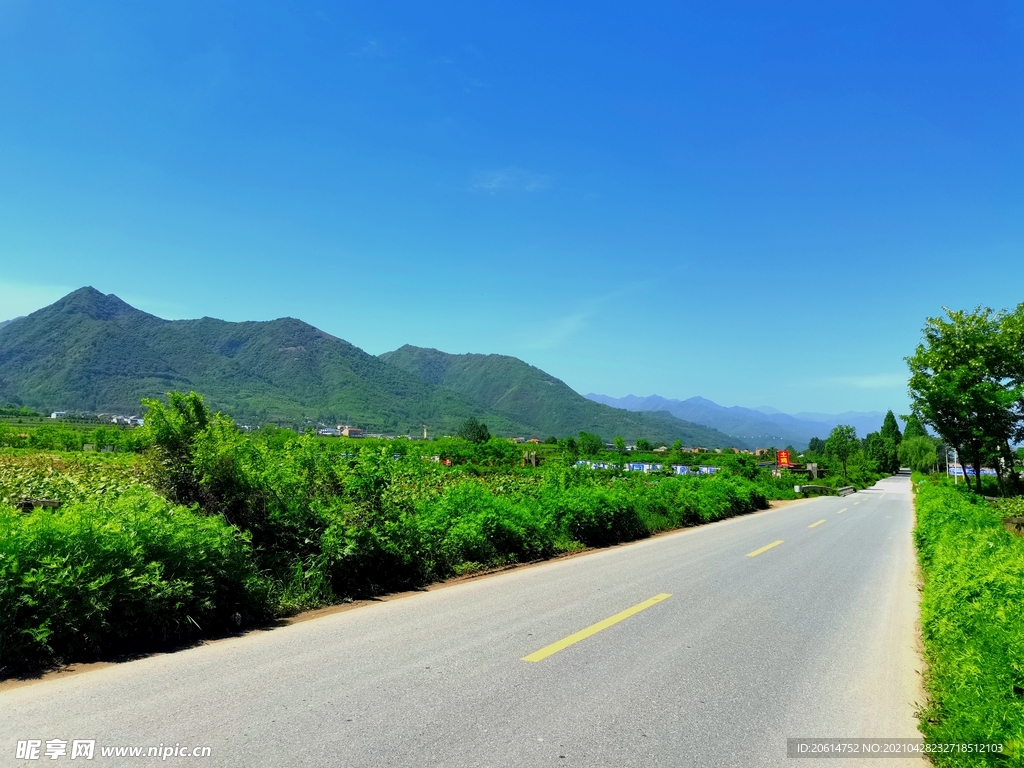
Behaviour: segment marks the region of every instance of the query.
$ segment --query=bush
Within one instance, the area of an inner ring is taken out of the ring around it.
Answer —
[[[557,527],[573,539],[589,546],[607,546],[646,537],[650,534],[634,507],[624,502],[621,494],[614,494],[603,488],[591,486],[578,486],[569,488],[555,496],[545,499],[549,512]]]
[[[921,729],[930,743],[968,742],[1005,744],[1007,754],[933,754],[938,766],[1024,765],[1024,558],[1024,539],[1007,534],[999,519],[1000,514],[977,497],[968,497],[945,483],[920,482],[917,478],[917,527],[914,533],[925,582],[922,598],[921,619],[928,672],[925,681],[930,700],[921,715]]]
[[[478,482],[466,482],[447,491],[434,500],[421,504],[417,511],[417,520],[428,562],[428,570],[439,576],[451,575],[468,563],[484,567],[514,562],[522,562],[549,556],[554,552],[554,532],[537,504],[528,498],[516,503],[504,497],[495,495]]]
[[[198,516],[188,509],[172,505],[139,487],[114,500],[96,499],[67,506],[53,512],[40,510],[27,515],[0,505],[0,671],[6,674],[50,665],[165,647],[258,622],[269,616],[267,587],[254,568],[248,541],[220,518]]]

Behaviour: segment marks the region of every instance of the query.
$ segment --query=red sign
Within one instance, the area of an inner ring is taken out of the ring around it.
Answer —
[[[777,465],[780,467],[787,467],[791,465],[790,455],[790,451],[786,450],[777,450]]]

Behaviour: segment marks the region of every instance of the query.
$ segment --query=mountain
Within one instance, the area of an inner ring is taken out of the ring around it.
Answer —
[[[10,324],[18,320],[22,319],[21,317],[17,317],[8,320],[0,321],[0,329],[1,329]]]
[[[590,402],[555,378],[514,358],[493,355],[457,356],[407,346],[379,358],[295,318],[235,323],[210,318],[168,321],[136,309],[115,296],[87,286],[24,318],[0,326],[0,404],[11,403],[43,411],[64,410],[129,414],[139,413],[141,397],[157,397],[173,389],[202,392],[210,406],[244,422],[351,423],[372,432],[416,433],[424,423],[433,434],[452,434],[469,415],[483,420],[496,435],[565,435],[586,429],[610,440],[615,434],[664,442],[680,439],[689,444],[720,446],[737,442],[706,427],[685,423],[666,413],[633,413]]]
[[[9,401],[46,411],[56,409],[138,414],[140,398],[158,396],[173,389],[198,391],[205,395],[210,405],[240,420],[294,422],[309,419],[331,423],[354,423],[371,431],[416,432],[422,422],[437,431],[452,431],[470,414],[486,420],[498,432],[517,432],[521,426],[384,362],[349,343],[295,319],[234,323],[213,319],[167,321],[137,310],[113,295],[105,295],[92,288],[84,288],[0,330],[0,402]]]
[[[667,413],[633,413],[593,402],[577,393],[562,381],[514,357],[491,354],[451,354],[436,350],[407,345],[379,356],[387,363],[461,395],[469,400],[517,422],[528,425],[532,434],[541,436],[574,434],[581,430],[596,433],[608,441],[618,434],[629,439],[644,437],[655,442],[669,443],[679,438],[687,445],[746,447],[747,441],[734,439],[713,429],[678,419]]]
[[[678,418],[709,426],[731,436],[761,446],[778,446],[793,445],[800,448],[805,447],[812,437],[826,438],[831,430],[838,424],[848,424],[855,427],[860,436],[880,429],[884,414],[877,412],[849,412],[841,414],[804,414],[789,415],[767,406],[752,409],[740,407],[724,407],[704,398],[696,397],[685,400],[674,400],[655,395],[647,397],[629,396],[620,399],[590,392],[586,397],[596,402],[633,411],[661,411],[670,413]]]

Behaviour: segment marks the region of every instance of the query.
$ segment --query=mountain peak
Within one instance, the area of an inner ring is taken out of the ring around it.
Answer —
[[[114,294],[105,294],[90,286],[86,286],[70,293],[56,302],[45,310],[71,314],[82,314],[96,320],[112,320],[119,317],[128,316],[141,316],[147,314],[128,304]]]

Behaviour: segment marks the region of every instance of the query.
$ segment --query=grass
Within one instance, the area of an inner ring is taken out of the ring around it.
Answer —
[[[1024,539],[1008,534],[999,520],[1005,512],[950,486],[947,481],[927,480],[916,474],[918,528],[914,532],[924,579],[921,616],[927,671],[925,681],[929,702],[921,713],[921,729],[929,743],[995,743],[1003,745],[1003,754],[940,753],[933,758],[939,766],[1024,765]]]

